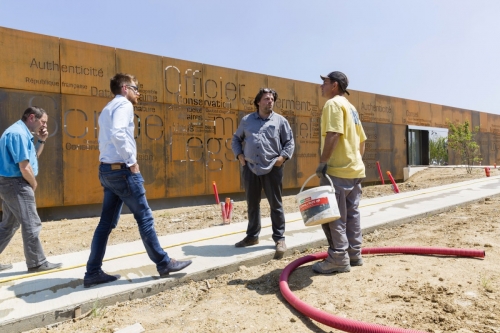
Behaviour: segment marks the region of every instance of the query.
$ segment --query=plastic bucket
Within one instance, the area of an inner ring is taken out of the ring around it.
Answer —
[[[327,174],[326,176],[332,186],[321,186],[304,191],[303,189],[307,182],[317,174],[313,174],[305,181],[300,191],[296,196],[296,200],[304,222],[305,226],[312,226],[331,222],[340,218],[340,215],[336,198],[333,184],[329,176]]]

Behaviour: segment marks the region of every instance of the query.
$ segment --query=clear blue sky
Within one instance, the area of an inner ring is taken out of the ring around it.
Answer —
[[[92,43],[304,81],[320,83],[319,75],[338,69],[349,76],[351,89],[500,114],[500,0],[421,0],[415,1],[393,0],[302,0],[246,0],[122,0],[118,1],[98,0],[75,1],[61,0],[0,0],[0,26]]]

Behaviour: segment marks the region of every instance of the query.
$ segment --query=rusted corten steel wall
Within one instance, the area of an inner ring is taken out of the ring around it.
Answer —
[[[149,199],[156,199],[208,195],[212,194],[212,181],[216,181],[220,194],[243,192],[239,164],[231,150],[231,138],[244,114],[254,111],[253,99],[260,87],[272,87],[280,94],[274,110],[287,117],[292,127],[296,143],[295,155],[285,166],[284,189],[298,189],[315,170],[319,159],[320,125],[321,110],[325,100],[321,96],[319,83],[309,83],[193,62],[52,37],[0,27],[0,133],[18,119],[26,108],[35,105],[44,108],[49,114],[49,138],[40,160],[39,185],[36,196],[38,207],[75,206],[102,202],[102,189],[98,180],[98,118],[102,109],[113,96],[109,89],[109,80],[117,71],[137,75],[142,99],[135,108],[138,157]],[[446,128],[447,121],[462,122],[467,119],[475,126],[480,126],[481,148],[485,165],[497,162],[497,147],[500,118],[496,115],[351,90],[350,100],[359,111],[368,139],[365,160],[367,168],[367,181],[377,181],[376,161],[380,161],[383,171],[390,170],[397,179],[403,178],[403,168],[407,166],[406,125],[416,125]],[[320,183],[315,178],[307,186],[316,186]]]

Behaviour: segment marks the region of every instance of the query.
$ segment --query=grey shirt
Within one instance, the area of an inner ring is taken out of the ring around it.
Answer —
[[[263,175],[269,173],[280,155],[288,159],[292,157],[294,149],[294,142],[292,130],[286,118],[278,114],[273,111],[266,120],[259,116],[257,111],[243,117],[232,139],[232,150],[236,157],[243,153],[247,164],[250,170],[257,175]]]

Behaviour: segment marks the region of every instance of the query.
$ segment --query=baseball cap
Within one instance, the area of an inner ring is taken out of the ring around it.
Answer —
[[[329,75],[324,76],[320,75],[320,76],[322,80],[329,78],[331,81],[335,81],[339,83],[340,87],[343,91],[349,95],[349,92],[346,90],[349,82],[347,76],[343,73],[339,71],[334,71],[327,74]]]

